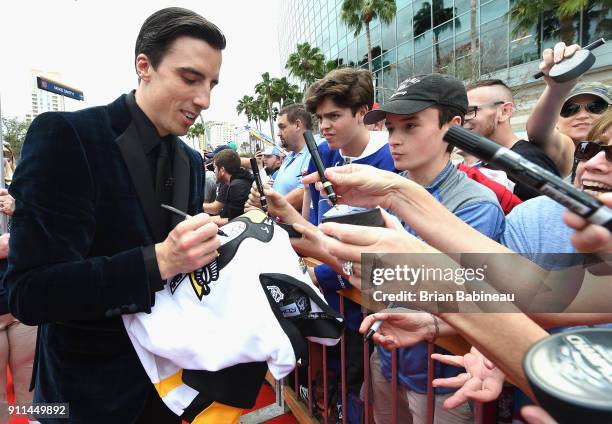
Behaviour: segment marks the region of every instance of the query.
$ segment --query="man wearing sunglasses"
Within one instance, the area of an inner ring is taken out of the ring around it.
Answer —
[[[467,87],[467,93],[469,104],[464,120],[464,128],[471,130],[519,154],[528,160],[559,176],[558,171],[554,163],[541,148],[519,138],[513,131],[510,124],[510,120],[514,110],[514,104],[512,92],[503,81],[496,79],[479,81]],[[540,195],[539,193],[528,186],[511,177],[508,178],[515,183],[513,193],[524,201]]]
[[[546,49],[543,53],[543,60],[540,65],[540,69],[544,74],[544,79],[547,85],[539,99],[527,122],[527,131],[530,142],[541,146],[555,163],[563,176],[570,175],[574,162],[574,151],[576,144],[586,139],[587,135],[596,119],[604,113],[612,102],[612,87],[598,82],[586,82],[578,84],[576,80],[561,83],[557,83],[548,76],[551,67],[565,58],[571,57],[581,46],[575,45],[567,46],[561,42],[555,45],[554,49]]]

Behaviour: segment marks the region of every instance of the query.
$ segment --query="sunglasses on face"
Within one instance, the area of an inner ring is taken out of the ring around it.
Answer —
[[[575,154],[575,159],[582,161],[590,160],[592,158],[596,156],[599,152],[604,151],[605,155],[607,161],[612,162],[612,145],[603,145],[593,142],[588,141],[584,141],[579,143],[576,147]]]
[[[606,111],[609,106],[607,102],[603,100],[595,100],[597,101],[590,102],[586,104],[574,103],[566,103],[562,108],[560,115],[565,118],[572,116],[578,113],[583,106],[587,112],[594,114],[601,114]]]

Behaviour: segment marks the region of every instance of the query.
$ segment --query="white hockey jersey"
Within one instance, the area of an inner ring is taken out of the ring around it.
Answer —
[[[343,319],[329,306],[299,264],[299,258],[291,247],[287,233],[259,211],[251,211],[222,227],[228,237],[221,237],[220,255],[215,261],[196,271],[174,277],[155,297],[155,304],[150,314],[142,313],[122,315],[126,330],[147,373],[166,405],[174,412],[189,421],[214,401],[240,408],[250,408],[253,404],[268,368],[277,380],[293,371],[298,361],[307,362],[307,339],[331,346],[338,342],[344,327]]]

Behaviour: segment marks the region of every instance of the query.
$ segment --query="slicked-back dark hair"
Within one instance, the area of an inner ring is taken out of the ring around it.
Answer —
[[[154,69],[160,64],[172,44],[178,37],[187,36],[205,41],[212,47],[222,51],[226,45],[226,38],[218,27],[198,14],[190,10],[178,7],[169,7],[158,11],[147,18],[141,28],[136,41],[135,50],[135,58],[140,54],[144,54],[148,57],[151,64]]]
[[[279,113],[279,116],[286,115],[288,120],[292,125],[298,118],[307,130],[312,130],[312,119],[311,115],[305,108],[303,104],[292,104],[282,109]]]

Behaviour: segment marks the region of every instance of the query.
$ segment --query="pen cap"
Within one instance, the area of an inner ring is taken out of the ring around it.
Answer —
[[[546,411],[554,417],[559,424],[582,422],[591,424],[596,423],[612,423],[612,328],[582,328],[559,333],[541,340],[529,349],[523,361],[524,371],[538,401]]]

